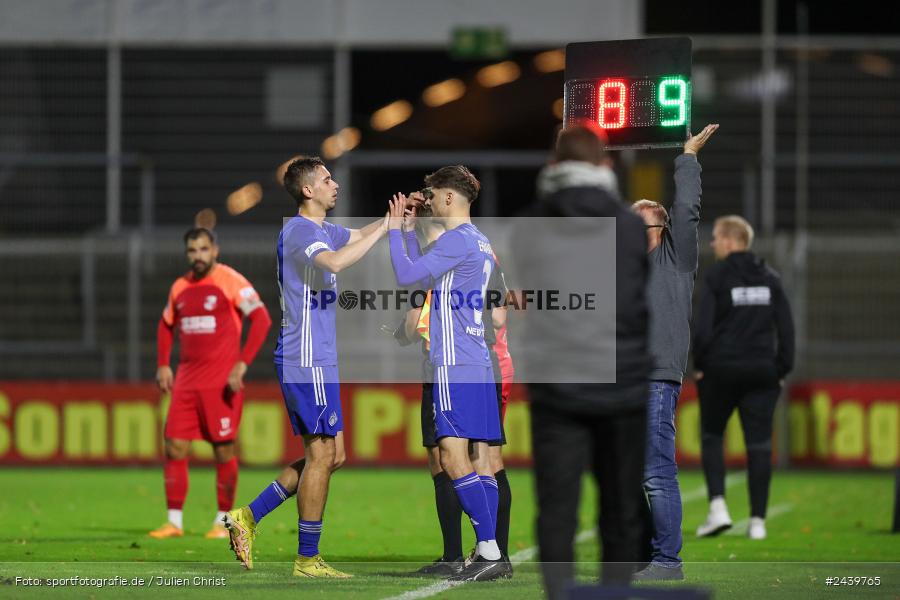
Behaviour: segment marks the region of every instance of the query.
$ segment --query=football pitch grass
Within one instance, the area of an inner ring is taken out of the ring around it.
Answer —
[[[409,573],[439,555],[441,547],[433,500],[433,487],[425,469],[343,469],[332,480],[320,551],[330,563],[356,576],[348,580],[302,580],[289,576],[297,544],[295,503],[291,499],[263,520],[255,546],[255,569],[245,572],[233,558],[226,540],[203,539],[215,511],[214,470],[193,467],[185,510],[185,537],[166,540],[150,539],[146,533],[166,520],[161,469],[10,468],[0,470],[0,598],[118,598],[122,597],[251,598],[480,598],[524,600],[543,597],[535,552],[533,482],[529,470],[509,469],[514,504],[509,547],[516,568],[513,580],[449,586],[440,579],[414,576]],[[735,527],[729,535],[697,540],[692,533],[705,517],[706,501],[701,473],[686,470],[680,477],[684,500],[685,582],[664,584],[664,588],[702,587],[718,598],[900,598],[900,534],[889,534],[894,484],[893,472],[775,471],[771,493],[767,540],[754,542],[745,537],[748,504],[745,478],[738,472],[728,479],[728,501]],[[597,579],[599,551],[595,533],[596,491],[588,482],[583,491],[577,548],[579,577],[584,584]],[[278,470],[242,470],[237,502],[247,504]],[[118,576],[131,584],[133,578],[143,579],[143,584],[110,587],[51,585],[52,579],[79,578],[110,579]],[[826,585],[828,577],[865,578],[857,585]],[[472,542],[471,526],[463,521],[464,544]],[[16,577],[41,579],[43,584],[26,586]],[[862,585],[867,577],[880,577],[880,585]]]

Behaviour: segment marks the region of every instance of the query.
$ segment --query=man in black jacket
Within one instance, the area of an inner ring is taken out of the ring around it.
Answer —
[[[645,559],[644,547],[649,536],[644,516],[642,484],[648,370],[646,284],[648,270],[643,222],[619,200],[615,177],[606,160],[602,130],[578,125],[560,133],[553,162],[542,170],[538,180],[539,199],[528,220],[535,224],[534,235],[514,234],[514,262],[531,275],[538,274],[549,282],[562,281],[558,273],[571,269],[584,287],[610,284],[589,262],[599,263],[604,257],[579,252],[578,240],[599,236],[598,226],[606,222],[609,234],[615,233],[615,308],[609,312],[608,322],[568,310],[526,311],[527,332],[517,346],[528,380],[532,414],[532,439],[538,506],[537,533],[541,566],[549,599],[562,598],[573,577],[574,547],[582,472],[591,467],[600,489],[599,525],[603,559],[602,581],[607,584],[628,584],[636,564]],[[608,379],[594,377],[605,357],[615,366]]]
[[[771,444],[774,410],[785,376],[792,370],[794,357],[794,329],[789,304],[777,273],[750,251],[754,232],[748,222],[739,216],[726,216],[715,220],[711,245],[719,262],[707,272],[698,312],[695,319],[693,352],[700,403],[702,442],[702,461],[710,502],[707,521],[696,530],[698,537],[715,535],[731,527],[732,522],[725,503],[723,437],[727,421],[736,407],[739,411],[747,452],[751,516],[748,534],[751,539],[766,538],[765,519],[771,473]]]

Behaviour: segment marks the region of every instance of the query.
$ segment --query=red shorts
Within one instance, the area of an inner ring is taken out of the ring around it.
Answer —
[[[190,389],[173,391],[165,428],[165,437],[171,439],[203,439],[210,442],[234,441],[237,433],[242,413],[243,403],[243,392],[233,393],[227,386],[223,389],[210,389],[202,390]]]

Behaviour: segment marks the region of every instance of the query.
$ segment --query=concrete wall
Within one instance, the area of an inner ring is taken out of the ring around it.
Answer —
[[[318,45],[443,47],[450,42],[452,29],[461,26],[504,27],[512,47],[556,45],[574,41],[629,38],[641,35],[643,3],[635,0],[565,0],[551,3],[542,0],[114,0],[0,0],[0,44],[101,44],[111,39],[125,44],[170,45]]]

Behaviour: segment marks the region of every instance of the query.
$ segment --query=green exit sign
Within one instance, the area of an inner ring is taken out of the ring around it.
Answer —
[[[453,57],[461,59],[492,59],[506,57],[508,50],[505,30],[500,27],[458,27],[453,30],[452,36],[451,53]]]

